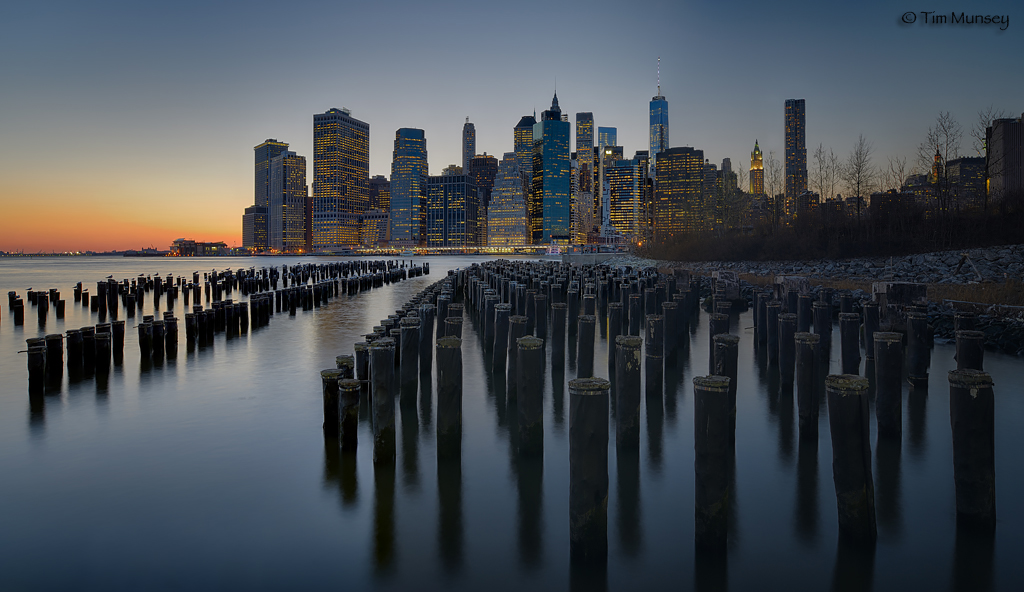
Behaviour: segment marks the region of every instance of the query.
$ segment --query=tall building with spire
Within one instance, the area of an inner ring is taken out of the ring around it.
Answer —
[[[562,113],[555,93],[550,109],[542,112],[542,120],[533,125],[533,179],[528,204],[531,237],[534,244],[567,244],[571,238],[572,213],[571,208],[571,168],[569,144],[570,123],[562,120]]]
[[[462,167],[465,174],[470,174],[470,170],[473,158],[476,154],[476,140],[475,125],[469,121],[468,115],[463,128],[462,151]]]
[[[396,133],[394,145],[391,180],[391,196],[389,217],[391,244],[395,246],[411,247],[420,246],[424,243],[426,229],[425,206],[428,176],[427,147],[423,129],[407,128],[400,128]]]
[[[808,177],[805,132],[805,99],[786,99],[785,104],[785,200],[787,217],[795,215],[797,197],[807,190],[807,181]]]
[[[749,175],[750,193],[755,196],[760,196],[764,194],[764,181],[763,156],[756,139],[754,149],[751,154],[751,162]]]
[[[349,110],[332,108],[324,113],[313,115],[313,146],[314,150],[312,218],[311,224],[312,248],[319,251],[328,251],[360,245],[359,221],[369,204],[368,182],[369,178],[369,125],[352,117]]]
[[[657,95],[652,98],[649,105],[650,121],[650,153],[651,163],[656,166],[657,154],[669,148],[669,123],[668,104],[666,98],[661,95],[660,84],[660,56],[658,62],[658,76]],[[655,171],[654,165],[650,170]]]

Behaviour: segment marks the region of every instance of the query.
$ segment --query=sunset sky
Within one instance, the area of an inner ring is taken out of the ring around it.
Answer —
[[[966,129],[960,152],[974,156],[970,135],[979,111],[991,105],[1017,118],[1024,110],[1024,79],[1020,65],[1024,12],[1012,2],[923,4],[790,2],[483,2],[468,2],[36,2],[8,3],[0,12],[0,250],[101,250],[167,246],[178,236],[241,245],[241,214],[253,199],[253,146],[270,137],[286,142],[308,161],[307,181],[312,179],[312,114],[342,106],[370,125],[370,173],[389,175],[394,135],[399,126],[425,129],[431,174],[460,161],[461,129],[466,116],[477,125],[477,151],[498,155],[512,149],[512,129],[522,115],[546,109],[556,85],[562,112],[593,111],[596,126],[615,126],[627,156],[648,146],[648,102],[656,91],[656,60],[661,57],[662,92],[669,101],[670,145],[699,147],[714,164],[729,156],[735,167],[747,167],[755,138],[765,151],[783,152],[783,103],[786,98],[806,98],[808,156],[820,142],[844,158],[861,133],[873,144],[875,165],[899,154],[913,162],[916,148],[940,111],[950,111]],[[1009,25],[926,25],[920,10],[1009,16]],[[917,9],[913,25],[901,22],[909,9]]]

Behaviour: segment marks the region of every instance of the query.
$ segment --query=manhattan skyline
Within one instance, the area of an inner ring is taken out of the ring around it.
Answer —
[[[1010,27],[901,24],[902,9],[881,3],[859,4],[856,11],[796,2],[782,10],[759,2],[724,5],[646,3],[641,10],[623,10],[619,4],[529,3],[492,8],[464,2],[426,5],[396,2],[369,7],[298,3],[290,20],[275,17],[268,4],[214,7],[185,2],[170,8],[112,4],[98,7],[66,4],[11,7],[0,25],[0,69],[5,81],[0,98],[0,200],[6,213],[0,220],[0,250],[99,250],[165,246],[179,236],[242,245],[238,213],[253,203],[252,147],[273,137],[313,165],[311,115],[342,107],[369,125],[369,175],[390,175],[395,133],[400,127],[424,129],[430,176],[462,161],[462,127],[467,117],[475,126],[477,152],[499,156],[514,149],[512,129],[523,116],[543,112],[556,89],[563,113],[592,112],[595,127],[615,127],[627,155],[649,147],[649,101],[657,92],[657,57],[661,57],[661,92],[671,107],[671,147],[693,146],[713,162],[744,162],[756,138],[765,154],[784,155],[784,100],[805,98],[807,152],[821,144],[845,158],[861,133],[873,144],[876,166],[897,155],[912,161],[937,113],[948,110],[966,130],[961,153],[974,156],[969,132],[981,110],[992,106],[1015,118],[1021,114],[1024,86],[1013,59],[1019,41],[1012,3],[987,4],[984,14],[1010,14]],[[611,44],[601,58],[579,67],[578,30]],[[434,26],[458,26],[468,38],[459,44],[424,33]],[[942,13],[967,7],[941,2],[924,8]],[[341,36],[335,25],[341,19],[362,25]],[[277,42],[278,52],[256,49]]]

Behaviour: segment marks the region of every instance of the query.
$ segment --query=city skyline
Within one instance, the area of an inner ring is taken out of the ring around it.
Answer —
[[[784,150],[783,100],[805,98],[808,154],[820,143],[845,158],[861,133],[874,145],[876,166],[891,156],[913,157],[939,111],[949,111],[968,132],[982,109],[992,106],[1015,118],[1021,114],[1024,83],[1014,73],[1013,31],[984,26],[936,27],[900,23],[901,10],[873,2],[848,15],[836,8],[796,2],[793,19],[761,3],[745,4],[726,22],[719,7],[667,5],[623,14],[612,4],[597,3],[578,23],[596,39],[614,39],[620,49],[601,63],[609,76],[595,76],[550,59],[552,53],[572,56],[576,45],[555,19],[540,18],[542,3],[483,9],[468,3],[423,6],[395,2],[388,5],[326,8],[298,5],[295,19],[280,23],[257,6],[243,17],[226,7],[211,7],[200,13],[186,5],[174,9],[96,10],[74,4],[55,7],[17,6],[4,21],[0,67],[7,81],[0,104],[0,123],[6,143],[0,149],[0,198],[8,215],[0,223],[0,250],[124,249],[166,245],[179,236],[242,245],[239,214],[253,202],[252,147],[270,137],[285,143],[315,166],[310,116],[337,107],[370,124],[369,175],[389,175],[395,130],[406,127],[423,129],[430,146],[429,175],[462,161],[460,127],[468,116],[476,129],[476,152],[499,155],[513,150],[511,129],[521,117],[543,110],[557,86],[563,113],[592,112],[595,126],[618,128],[618,142],[629,154],[649,147],[649,102],[657,91],[657,57],[661,57],[661,93],[673,107],[671,147],[693,146],[715,163],[727,157],[743,162],[754,139],[780,159]],[[463,55],[444,44],[423,44],[407,33],[442,18],[456,18],[474,43],[494,49],[470,56],[464,70],[472,73],[463,89],[435,80],[434,67],[416,68],[401,59],[411,51],[431,65]],[[552,40],[492,74],[484,72],[522,31],[494,25],[504,19],[520,22],[520,13],[539,15],[531,34]],[[338,40],[319,13],[345,10],[346,18],[388,27],[395,40],[383,48],[373,44],[375,26]],[[288,40],[286,53],[250,55],[245,48],[258,36]],[[288,74],[287,102],[268,92],[267,68]],[[959,78],[936,91],[929,69],[938,60]],[[1011,3],[994,3],[985,13],[1013,14]],[[861,58],[850,57],[849,46],[863,43]],[[974,156],[967,132],[960,152]],[[335,56],[360,55],[337,66]],[[750,68],[759,72],[758,82],[751,85]],[[958,8],[941,2],[936,11]]]

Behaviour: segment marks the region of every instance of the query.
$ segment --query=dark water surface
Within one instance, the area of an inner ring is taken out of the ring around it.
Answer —
[[[98,323],[98,316],[73,303],[72,286],[80,280],[94,293],[97,280],[159,273],[191,276],[192,271],[312,262],[316,259],[0,259],[0,590],[124,590],[437,589],[482,590],[644,589],[823,590],[831,587],[884,590],[1020,590],[1024,585],[1024,360],[986,351],[985,368],[995,380],[997,524],[994,540],[956,533],[947,371],[956,367],[951,344],[933,347],[928,394],[905,392],[903,443],[879,447],[871,427],[879,544],[872,556],[839,546],[827,409],[822,406],[817,446],[799,442],[794,393],[780,389],[753,350],[750,312],[733,319],[740,342],[734,499],[726,561],[695,561],[693,376],[707,374],[707,315],[690,334],[687,362],[667,374],[663,408],[642,407],[640,459],[617,458],[614,424],[609,431],[608,569],[578,574],[570,570],[568,504],[568,393],[563,383],[575,374],[569,363],[564,377],[545,372],[544,461],[522,462],[513,451],[503,390],[486,371],[476,327],[467,308],[463,337],[464,382],[462,466],[437,466],[432,385],[423,385],[415,404],[397,407],[398,456],[394,472],[374,472],[370,424],[362,421],[358,452],[353,459],[324,444],[320,372],[419,291],[451,270],[484,258],[430,257],[431,274],[350,297],[343,296],[314,311],[272,316],[271,324],[230,340],[220,332],[212,345],[187,353],[182,320],[177,358],[158,364],[141,364],[133,320],[129,318],[123,366],[114,366],[105,387],[92,378],[74,382],[33,401],[28,396],[25,339]],[[67,318],[39,326],[24,290],[53,288],[67,300]],[[26,324],[16,328],[5,298],[9,289],[26,299]],[[598,336],[595,361],[598,375],[607,376],[607,342]],[[838,373],[838,329],[830,365]],[[176,315],[184,318],[183,299],[177,300]]]

